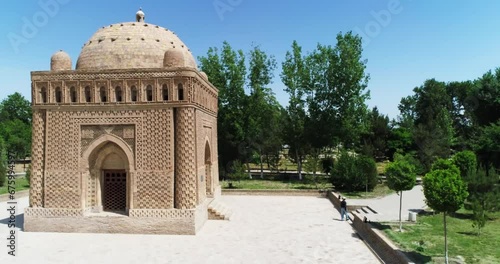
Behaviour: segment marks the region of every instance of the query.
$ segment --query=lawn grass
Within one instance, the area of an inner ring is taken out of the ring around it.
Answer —
[[[490,214],[490,219],[479,236],[473,228],[471,219],[472,215],[471,211],[461,210],[454,216],[447,216],[448,245],[450,258],[456,258],[458,255],[464,257],[466,263],[500,263],[500,212]],[[397,225],[393,224],[389,225],[381,225],[387,236],[391,239],[417,263],[441,263],[444,252],[444,239],[443,214],[418,215],[418,223],[405,225],[403,233],[398,232]]]
[[[16,182],[15,186],[15,190],[16,192],[29,189],[29,182],[23,177],[19,178],[16,178],[15,182]],[[0,187],[0,195],[8,193],[8,182],[6,181],[4,185],[5,186]]]
[[[382,184],[377,184],[374,188],[374,190],[370,192],[361,191],[353,192],[341,192],[342,195],[348,198],[355,199],[365,199],[383,197],[393,193],[395,192],[389,188],[385,183],[380,183]]]
[[[306,177],[302,180],[290,180],[268,179],[248,179],[237,181],[232,182],[233,186],[234,187],[230,189],[256,189],[269,190],[276,189],[274,190],[287,189],[306,189],[312,190],[319,189],[323,190],[332,188],[332,184],[324,180],[318,179],[318,183],[316,185],[311,178]],[[223,189],[229,189],[229,181],[221,181],[221,185]]]

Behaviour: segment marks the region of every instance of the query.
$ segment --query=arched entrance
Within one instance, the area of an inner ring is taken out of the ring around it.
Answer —
[[[213,186],[212,175],[212,167],[211,154],[210,147],[207,140],[205,147],[205,165],[206,185],[206,193],[207,197],[209,197],[213,196]]]
[[[87,176],[87,194],[84,196],[86,207],[96,213],[104,211],[127,213],[132,206],[131,179],[133,175],[133,158],[132,153],[128,145],[120,139],[111,135],[105,135],[92,142],[86,151],[82,154],[82,161],[84,166],[83,171]]]

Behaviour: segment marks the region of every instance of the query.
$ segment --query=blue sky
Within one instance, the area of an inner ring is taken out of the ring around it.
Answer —
[[[365,37],[364,58],[368,60],[367,71],[371,77],[368,87],[371,92],[370,107],[378,106],[381,112],[387,114],[392,118],[398,115],[397,106],[401,98],[411,94],[414,87],[422,84],[426,79],[433,78],[443,81],[458,81],[478,78],[487,71],[500,66],[500,1],[430,0],[360,0],[356,1],[338,0],[299,1],[227,0],[142,1],[122,0],[98,1],[54,0],[8,1],[3,4],[2,25],[0,29],[0,77],[2,81],[0,88],[0,100],[17,91],[30,99],[30,71],[46,70],[50,69],[50,56],[60,49],[67,51],[75,64],[82,46],[100,27],[115,23],[133,21],[138,8],[142,7],[146,15],[146,22],[162,26],[174,30],[196,56],[205,55],[209,47],[221,45],[225,39],[235,48],[247,51],[256,43],[268,53],[274,55],[280,65],[293,40],[297,40],[306,52],[313,50],[317,43],[335,45],[335,37],[338,32],[353,31]],[[280,67],[275,74],[274,82],[271,86],[280,102],[286,106],[288,99],[279,77]],[[33,31],[26,30],[28,24],[33,24]]]

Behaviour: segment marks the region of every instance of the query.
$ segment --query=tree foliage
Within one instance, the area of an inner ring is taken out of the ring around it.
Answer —
[[[337,189],[351,191],[365,191],[367,188],[369,192],[377,185],[377,173],[375,161],[369,157],[361,156],[345,151],[343,151],[340,155],[337,162],[335,163],[331,178],[332,183]]]
[[[22,95],[16,92],[16,93],[10,95],[0,103],[0,134],[4,141],[6,147],[6,151],[13,154],[15,158],[24,158],[30,154],[31,148],[31,142],[32,138],[31,133],[31,105],[29,101],[25,99]]]
[[[341,143],[344,147],[351,148],[357,143],[362,132],[366,130],[365,121],[367,113],[366,101],[370,97],[367,88],[369,75],[365,73],[366,63],[362,56],[362,38],[348,31],[346,34],[338,33],[335,47],[318,44],[317,48],[308,57],[306,63],[309,70],[310,80],[308,87],[308,103],[310,120],[307,125],[313,127],[309,136],[312,140],[312,146],[316,148],[334,147]]]
[[[385,174],[387,180],[387,184],[389,188],[397,192],[400,192],[410,190],[415,186],[416,180],[415,167],[404,159],[400,160],[397,160],[389,164],[386,168]]]
[[[446,162],[442,159],[439,165],[433,166],[433,169],[428,173],[427,173],[423,179],[424,193],[427,205],[436,211],[450,213],[454,212],[461,208],[468,195],[467,187],[460,176],[460,171],[456,166],[452,164],[448,167]]]
[[[477,170],[477,159],[475,153],[471,151],[467,150],[456,153],[453,157],[453,162],[456,167],[460,170],[461,178],[467,181],[468,174],[469,175],[473,173]]]
[[[0,136],[0,187],[4,186],[5,182],[6,182],[7,170],[7,154],[5,145],[3,140]]]

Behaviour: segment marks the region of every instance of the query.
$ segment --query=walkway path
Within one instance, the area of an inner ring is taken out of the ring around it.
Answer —
[[[312,197],[240,196],[222,196],[222,202],[232,209],[234,213],[231,221],[207,221],[199,234],[194,236],[135,235],[113,234],[80,234],[19,232],[17,257],[13,258],[7,255],[6,238],[9,230],[6,225],[7,211],[5,202],[0,203],[0,242],[0,263],[118,263],[122,264],[133,263],[247,263],[380,263],[355,233],[350,224],[338,220],[340,216],[327,199]],[[25,208],[28,203],[27,197],[20,199],[18,208]],[[22,215],[18,215],[18,221],[22,222]]]
[[[348,205],[367,205],[378,213],[376,215],[370,212],[366,215],[369,220],[374,221],[399,221],[399,210],[400,196],[395,193],[382,198],[368,199],[347,199]],[[409,212],[412,211],[416,212],[426,208],[425,199],[422,186],[417,184],[412,190],[403,192],[402,219],[407,221]]]

